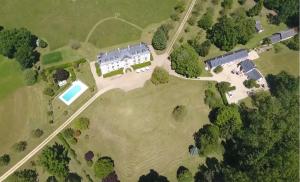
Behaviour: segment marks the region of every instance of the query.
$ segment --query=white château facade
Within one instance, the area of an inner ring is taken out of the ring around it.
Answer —
[[[102,74],[105,74],[116,70],[129,68],[130,66],[150,61],[151,57],[151,55],[150,51],[148,47],[145,43],[141,43],[139,44],[133,45],[129,45],[127,46],[129,47],[120,49],[119,47],[118,49],[108,52],[104,53],[100,53],[97,57],[97,60],[99,64]]]

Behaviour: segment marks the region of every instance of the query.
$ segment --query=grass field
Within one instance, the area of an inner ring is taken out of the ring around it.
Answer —
[[[104,18],[119,15],[119,17],[138,25],[144,28],[151,24],[161,22],[169,17],[176,2],[176,0],[165,0],[162,4],[160,0],[108,0],[55,0],[57,1],[49,0],[38,1],[32,0],[23,0],[21,4],[18,0],[2,0],[0,8],[0,19],[1,25],[9,28],[20,27],[25,27],[32,31],[39,36],[45,39],[49,42],[51,50],[64,46],[71,40],[75,40],[84,41],[88,33],[97,22]]]
[[[63,58],[61,52],[55,51],[57,52],[53,52],[43,55],[42,59],[42,63],[46,65],[46,64],[50,64],[55,63],[62,61]]]
[[[91,149],[97,154],[111,156],[114,160],[116,165],[116,169],[121,181],[137,181],[140,175],[147,173],[150,169],[154,169],[160,173],[167,176],[170,181],[176,181],[176,171],[179,166],[183,165],[195,172],[199,164],[203,162],[203,158],[190,156],[188,150],[189,145],[193,144],[193,133],[197,131],[202,125],[208,122],[208,117],[209,108],[203,103],[204,93],[204,89],[207,88],[207,82],[191,81],[182,80],[172,77],[169,83],[165,85],[155,86],[149,83],[143,88],[126,93],[118,90],[108,92],[91,105],[87,110],[82,113],[82,116],[88,116],[91,120],[91,124],[90,129],[81,136],[79,143],[73,146],[82,163],[82,167],[89,173],[93,175],[92,168],[87,167],[83,159],[84,153]],[[176,122],[172,117],[171,113],[175,106],[182,104],[186,105],[188,110],[186,118],[181,122]],[[75,169],[79,167],[75,164],[70,167]]]
[[[135,41],[139,41],[142,31],[130,25],[125,23],[118,20],[113,19],[104,22],[98,26],[97,27],[94,32],[93,32],[89,42],[93,44],[99,48],[103,48],[127,42]]]
[[[274,49],[271,50],[260,55],[261,57],[257,60],[255,60],[255,63],[259,69],[260,70],[261,70],[264,75],[271,74],[276,74],[283,70],[286,71],[291,74],[297,76],[299,76],[299,52],[288,49],[284,44],[279,43],[276,45],[280,46],[280,51],[276,53]]]
[[[10,60],[0,55],[0,97],[0,101],[11,93],[13,92],[24,85],[23,76],[19,63],[13,60]]]

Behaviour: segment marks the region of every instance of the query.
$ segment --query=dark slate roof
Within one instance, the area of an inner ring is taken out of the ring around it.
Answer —
[[[281,37],[279,33],[277,33],[273,34],[273,35],[269,37],[272,43],[276,43],[281,41]]]
[[[276,43],[281,41],[282,40],[287,39],[287,38],[295,36],[298,33],[293,29],[287,29],[289,30],[278,32],[280,33],[276,33],[269,37],[272,43]]]
[[[254,68],[255,68],[255,66],[253,62],[247,59],[247,60],[241,62],[240,64],[244,72],[248,72]]]
[[[282,39],[284,39],[295,36],[297,33],[294,29],[290,29],[285,31],[280,32],[281,38]]]
[[[116,61],[117,60],[121,60],[125,58],[129,58],[133,56],[134,55],[141,55],[146,53],[150,51],[149,50],[148,46],[144,43],[139,43],[141,44],[137,44],[129,46],[126,48],[116,49],[109,52],[104,53],[100,53],[97,57],[98,59],[101,63],[106,62]]]
[[[232,62],[242,58],[247,59],[248,55],[248,51],[244,49],[242,49],[237,51],[228,53],[221,56],[216,57],[208,60],[206,62],[210,68],[213,68],[222,65],[226,63]]]
[[[255,26],[256,30],[259,31],[263,30],[262,26],[260,21],[257,20]]]
[[[246,73],[246,75],[247,75],[249,79],[257,80],[261,78],[262,78],[262,76],[256,69],[252,69],[252,70]]]

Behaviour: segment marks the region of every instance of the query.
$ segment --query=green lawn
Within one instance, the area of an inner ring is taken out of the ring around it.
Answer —
[[[14,60],[10,60],[0,55],[0,97],[0,101],[7,96],[12,93],[17,89],[23,86],[24,85],[24,81],[23,76],[19,63]]]
[[[267,52],[262,53],[260,56],[262,56],[257,60],[255,60],[255,63],[259,69],[260,70],[261,70],[264,75],[271,74],[276,74],[283,70],[287,72],[296,76],[299,75],[299,52],[288,49],[284,44],[278,43],[280,44],[276,44],[281,48],[279,52],[275,54],[275,50],[273,49]]]
[[[142,31],[126,23],[122,22],[118,20],[113,19],[104,22],[98,26],[97,27],[90,38],[89,42],[90,42],[99,48],[103,48],[108,47],[119,44],[134,41],[138,41],[140,38]]]
[[[84,41],[88,33],[97,22],[104,18],[114,16],[117,14],[122,18],[127,20],[144,28],[151,24],[161,22],[169,17],[176,2],[175,0],[165,0],[162,4],[160,0],[108,0],[45,0],[41,1],[31,0],[23,0],[21,4],[18,0],[2,0],[0,8],[0,19],[1,25],[11,28],[18,27],[25,27],[29,29],[39,36],[47,40],[51,49],[55,49],[63,46],[69,43],[70,40],[75,40]],[[111,28],[110,31],[114,31]]]
[[[110,91],[99,98],[80,115],[89,117],[91,121],[90,129],[82,134],[79,140],[78,144],[72,146],[81,162],[81,167],[72,160],[71,169],[82,176],[82,169],[84,169],[94,178],[92,168],[88,167],[83,159],[85,151],[92,150],[95,154],[99,154],[103,156],[111,156],[115,162],[117,173],[121,181],[137,181],[140,176],[153,169],[166,176],[171,181],[176,181],[176,170],[181,165],[188,167],[192,172],[196,172],[198,165],[204,161],[204,158],[198,157],[191,157],[188,152],[188,146],[194,143],[193,134],[204,124],[208,123],[208,117],[209,108],[203,103],[204,95],[204,90],[208,87],[208,82],[182,80],[177,78],[171,77],[170,82],[164,85],[155,86],[149,82],[142,88],[128,92],[124,92],[119,90]],[[171,114],[174,107],[181,104],[187,106],[188,113],[183,122],[176,122],[173,118]],[[40,173],[43,178],[48,173]],[[221,157],[218,153],[216,157]]]
[[[56,63],[62,61],[63,58],[61,52],[55,51],[57,52],[53,52],[43,55],[42,59],[42,63],[45,65],[47,64],[51,64]]]

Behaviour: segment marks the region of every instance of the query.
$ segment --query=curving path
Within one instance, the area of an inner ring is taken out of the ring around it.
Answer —
[[[126,23],[132,26],[141,31],[143,31],[143,28],[137,25],[122,18],[120,18],[117,16],[111,16],[113,17],[108,17],[100,20],[92,27],[87,36],[85,40],[85,43],[87,43],[95,30],[98,26],[106,21],[111,20],[113,19],[118,20],[122,22]]]

